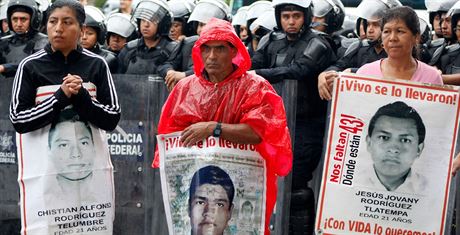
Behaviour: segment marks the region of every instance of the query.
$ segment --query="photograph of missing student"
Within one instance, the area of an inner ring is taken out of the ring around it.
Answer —
[[[162,185],[163,199],[165,203],[165,208],[170,234],[196,235],[211,234],[217,235],[228,234],[263,234],[264,222],[266,193],[264,189],[265,181],[265,162],[252,145],[234,145],[222,139],[211,137],[201,143],[189,148],[180,146],[180,132],[157,136],[160,155],[160,172]]]
[[[387,80],[346,74],[342,74],[335,84],[331,107],[321,189],[319,198],[315,229],[324,233],[336,234],[391,233],[443,234],[447,213],[447,201],[450,189],[452,163],[457,135],[459,94],[457,88],[425,85],[420,83],[398,80]]]
[[[112,225],[114,214],[113,168],[108,153],[105,132],[100,130],[81,118],[72,108],[63,109],[58,118],[51,124],[33,132],[17,135],[18,140],[21,159],[19,160],[21,195],[25,208],[20,209],[23,214],[22,230],[30,234],[73,234],[77,233],[90,234],[112,234]]]
[[[368,130],[366,138],[366,147],[372,159],[373,167],[367,169],[362,174],[367,176],[356,179],[359,184],[376,189],[394,192],[400,192],[418,194],[424,194],[424,191],[428,184],[428,178],[422,173],[417,172],[417,168],[412,167],[415,161],[419,160],[423,150],[426,131],[425,126],[422,119],[416,110],[400,100],[380,107],[370,120],[368,126]]]

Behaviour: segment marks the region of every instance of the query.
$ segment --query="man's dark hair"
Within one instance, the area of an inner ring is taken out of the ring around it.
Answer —
[[[424,142],[426,131],[425,126],[422,119],[415,109],[409,106],[406,103],[399,101],[387,104],[379,108],[370,121],[368,129],[368,135],[371,136],[376,123],[378,119],[382,116],[387,116],[396,118],[411,119],[415,121],[416,126],[419,139],[419,144]]]
[[[49,10],[48,17],[58,8],[68,7],[68,8],[72,9],[75,13],[76,18],[81,28],[83,26],[86,17],[84,8],[82,4],[78,1],[74,0],[58,0],[53,3],[52,4]]]
[[[204,167],[195,172],[193,176],[190,184],[189,193],[189,211],[191,208],[192,200],[195,194],[197,188],[204,184],[219,185],[223,187],[226,192],[230,205],[233,203],[234,193],[235,192],[234,185],[229,175],[223,170],[216,166],[210,165],[205,167]]]
[[[52,123],[49,131],[48,140],[48,146],[51,150],[52,137],[56,129],[56,125],[60,123],[68,121],[73,122],[82,122],[84,125],[88,130],[90,134],[91,140],[94,144],[91,128],[88,122],[84,120],[81,120],[78,114],[72,109],[65,109],[63,110],[62,110],[58,118],[53,122]]]

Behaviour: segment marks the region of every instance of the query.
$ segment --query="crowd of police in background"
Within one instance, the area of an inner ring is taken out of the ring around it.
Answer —
[[[344,24],[345,18],[353,17],[347,13],[340,0],[289,0],[257,1],[250,5],[239,8],[236,14],[232,15],[229,6],[222,0],[169,0],[140,0],[134,7],[131,0],[121,0],[119,8],[105,14],[94,6],[85,5],[86,19],[80,43],[85,48],[105,58],[113,74],[157,74],[164,78],[167,89],[172,90],[176,83],[193,73],[192,48],[206,22],[213,17],[230,21],[252,57],[252,71],[274,84],[288,78],[298,80],[298,89],[290,218],[290,233],[295,234],[312,234],[315,212],[314,194],[308,183],[321,158],[326,119],[328,93],[321,92],[321,87],[329,86],[327,71],[354,71],[362,65],[387,57],[380,39],[381,26],[379,19],[385,10],[402,4],[397,0],[363,0],[357,8],[356,20],[351,27]],[[417,54],[419,60],[438,68],[446,84],[460,84],[460,4],[455,0],[425,0],[430,23],[420,18],[420,37]],[[15,0],[8,3],[3,2],[0,11],[1,28],[0,53],[0,72],[6,77],[14,77],[19,61],[43,48],[48,41],[44,30],[49,2],[37,0]],[[281,24],[282,11],[301,12],[292,16],[288,24]]]

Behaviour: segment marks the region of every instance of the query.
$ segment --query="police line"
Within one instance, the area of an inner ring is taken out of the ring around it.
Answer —
[[[168,96],[168,92],[163,79],[157,76],[135,75],[124,75],[114,74],[113,79],[115,83],[122,111],[121,119],[116,129],[112,132],[107,134],[114,172],[115,190],[115,209],[114,234],[167,234],[167,226],[161,193],[159,174],[158,170],[151,167],[156,143],[157,125],[162,106]],[[9,120],[9,107],[13,78],[4,78],[0,87],[0,195],[0,221],[2,231],[9,233],[19,233],[20,228],[19,188],[17,182],[18,172],[15,132]],[[288,228],[289,208],[290,176],[279,180],[278,206],[272,221],[274,234],[287,234]],[[290,130],[294,130],[297,87],[297,81],[290,80],[274,85],[277,91],[283,98],[286,110]],[[295,133],[291,132],[291,139]]]

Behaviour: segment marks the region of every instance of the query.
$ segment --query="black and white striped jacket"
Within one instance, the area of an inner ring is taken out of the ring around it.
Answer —
[[[114,84],[107,64],[103,58],[79,46],[66,57],[59,51],[53,52],[49,43],[45,48],[27,57],[20,63],[15,76],[10,107],[10,119],[17,132],[22,133],[33,131],[45,126],[50,123],[58,117],[61,110],[67,106],[72,105],[82,119],[86,120],[98,127],[105,130],[113,130],[116,126],[120,118],[120,108]],[[68,98],[60,88],[47,98],[40,103],[36,103],[36,95],[38,87],[53,85],[61,85],[66,74],[78,75],[82,78],[84,83],[92,82],[96,87],[96,98],[92,98],[86,89],[80,89],[78,94]]]

